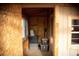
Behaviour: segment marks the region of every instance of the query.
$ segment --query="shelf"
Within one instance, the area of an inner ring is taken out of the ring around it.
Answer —
[[[72,33],[79,34],[79,31],[75,31],[77,32],[70,32]]]
[[[78,43],[79,45],[79,20],[75,20],[75,18],[72,22],[72,26],[71,24],[72,28],[72,30],[71,34],[72,38],[71,39],[71,43],[74,45],[78,45],[79,47]]]
[[[74,26],[79,26],[79,25],[71,25]]]
[[[74,39],[78,40],[79,38],[72,38],[72,41]]]

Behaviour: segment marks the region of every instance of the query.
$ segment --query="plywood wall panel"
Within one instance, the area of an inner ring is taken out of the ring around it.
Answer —
[[[57,6],[55,7],[56,10],[55,10],[56,13],[55,13],[56,16],[55,16],[55,20],[58,23],[58,27],[55,26],[55,28],[58,28],[58,33],[56,32],[55,34],[57,33],[57,35],[55,35],[56,37],[55,38],[57,39],[55,40],[55,47],[57,46],[58,47],[58,55],[60,55],[60,56],[66,56],[66,55],[74,55],[77,50],[77,49],[76,50],[73,50],[74,49],[74,47],[72,47],[71,42],[67,42],[72,39],[69,37],[71,35],[71,30],[69,30],[71,27],[70,27],[70,24],[68,24],[70,20],[69,17],[73,18],[73,17],[78,17],[79,16],[79,13],[77,9],[78,9],[72,6],[72,7],[71,6],[64,6],[65,5]],[[70,52],[71,51],[73,50],[74,51],[74,53],[73,52],[72,53]],[[55,48],[56,51],[56,48]],[[55,23],[56,24],[56,23]],[[72,48],[71,47],[72,47]]]
[[[42,38],[44,37],[44,29],[47,24],[47,22],[45,25],[45,21],[47,21],[47,17],[35,16],[37,17],[30,17],[29,23],[30,27],[29,25],[30,29],[34,29],[34,30],[36,34],[37,35]]]
[[[2,51],[1,55],[3,55],[10,56],[8,55],[16,56],[23,55],[23,51],[22,42],[22,37],[21,28],[22,30],[21,25],[21,12],[19,6],[15,5],[9,5],[11,6],[7,5],[0,8],[1,9],[0,12],[0,50]]]

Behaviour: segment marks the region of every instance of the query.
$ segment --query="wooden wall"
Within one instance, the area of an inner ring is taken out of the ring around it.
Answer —
[[[32,16],[34,17],[30,17],[29,21],[28,19],[29,23],[29,29],[32,29],[30,28],[34,29],[35,32],[37,36],[39,36],[41,38],[45,37],[44,36],[44,28],[47,27],[47,17],[39,16]]]
[[[22,56],[23,54],[23,50],[22,37],[22,33],[21,30],[22,32],[21,23],[21,18],[22,20],[21,14],[21,10],[19,6],[17,5],[11,5],[13,4],[9,5],[4,5],[4,4],[0,6],[0,52],[1,50],[0,55],[7,56]]]
[[[79,16],[79,11],[77,10],[78,9],[72,6],[68,6],[60,5],[58,6],[56,6],[55,9],[55,32],[56,30],[55,37],[56,41],[55,42],[55,50],[58,49],[58,55],[63,56],[71,55],[75,55],[75,53],[78,54],[76,52],[78,51],[78,47],[77,46],[75,50],[75,46],[74,48],[71,44],[71,36],[70,38],[71,34],[71,25],[69,23],[71,20],[72,19],[76,17],[78,18]],[[57,32],[58,32],[58,33],[57,34]]]
[[[0,26],[0,51],[2,51],[0,55],[23,55],[23,52],[22,47],[23,49],[22,42],[22,37],[21,30],[22,32],[21,19],[22,19],[21,16],[22,16],[21,11],[22,11],[21,9],[25,7],[28,8],[28,7],[31,8],[31,7],[36,8],[34,7],[38,8],[40,5],[40,8],[46,7],[50,7],[55,8],[55,17],[54,21],[55,19],[54,26],[54,55],[69,55],[73,54],[71,51],[71,50],[75,52],[74,47],[73,48],[68,40],[72,38],[67,37],[72,34],[70,34],[70,29],[68,28],[71,28],[69,24],[68,26],[68,21],[74,17],[78,17],[79,16],[79,12],[75,7],[71,6],[69,6],[65,4],[59,5],[61,4],[57,5],[59,4],[55,5],[57,4],[41,4],[43,5],[39,4],[38,5],[34,4],[21,4],[23,5],[19,4],[20,5],[16,4],[5,4],[5,6],[2,6],[1,4],[0,9],[0,23],[1,21]],[[75,50],[79,51],[78,49]]]

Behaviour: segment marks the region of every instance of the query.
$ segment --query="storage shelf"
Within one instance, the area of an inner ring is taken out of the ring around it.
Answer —
[[[76,32],[72,32],[70,33],[74,33],[77,34],[75,33],[79,34],[79,31],[74,31]]]
[[[72,40],[75,39],[79,39],[79,38],[72,38]]]
[[[74,26],[79,26],[79,25],[71,25]]]
[[[71,24],[72,28],[71,36],[72,35],[71,41],[72,45],[79,44],[79,20],[75,20],[75,18],[72,22],[72,26]]]

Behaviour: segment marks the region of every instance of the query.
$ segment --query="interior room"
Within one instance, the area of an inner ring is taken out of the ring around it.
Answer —
[[[23,41],[25,45],[24,46],[24,55],[33,55],[31,56],[36,55],[34,56],[38,55],[41,56],[39,55],[48,56],[52,55],[51,51],[52,53],[52,49],[51,48],[53,43],[50,43],[51,38],[49,38],[53,36],[53,32],[50,30],[53,30],[52,26],[53,28],[53,23],[50,21],[53,21],[54,17],[50,15],[53,15],[53,9],[51,8],[23,8],[22,11],[23,23],[22,27],[23,25]]]
[[[33,3],[26,4],[28,3],[22,4],[15,4],[11,3],[13,4],[0,4],[0,56],[79,56],[79,7],[78,9],[79,4],[59,4],[55,3],[55,4],[48,3],[44,4],[45,3],[38,4],[40,3],[36,4],[31,4]]]

